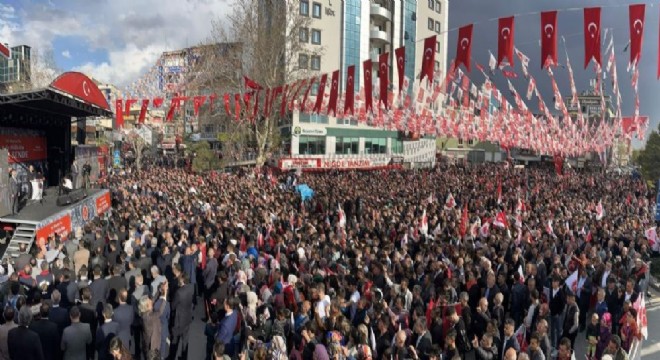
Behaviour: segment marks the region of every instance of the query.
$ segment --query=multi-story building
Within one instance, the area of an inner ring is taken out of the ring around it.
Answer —
[[[300,30],[298,41],[306,43],[305,47],[310,53],[288,54],[290,61],[296,62],[299,68],[308,69],[312,76],[330,75],[334,70],[340,70],[340,92],[345,91],[347,68],[355,64],[355,93],[364,85],[362,63],[369,58],[374,66],[373,74],[377,74],[379,55],[388,53],[390,67],[389,80],[393,90],[398,89],[398,77],[394,50],[402,46],[406,47],[405,74],[412,82],[420,76],[424,39],[433,35],[437,36],[435,69],[445,71],[447,55],[448,0],[376,0],[372,1],[350,0],[300,0],[298,15],[307,16],[311,19],[309,28]],[[389,131],[360,124],[354,119],[339,119],[330,116],[293,113],[291,126],[282,127],[282,138],[294,161],[284,162],[283,167],[307,166],[304,162],[311,164],[325,163],[314,159],[327,159],[358,158],[364,160],[359,164],[383,165],[394,156],[404,156],[404,138],[399,131]],[[328,161],[331,167],[342,166],[348,162]],[[317,94],[319,86],[314,86],[311,91],[312,97]],[[299,158],[310,159],[301,162]]]
[[[0,92],[9,92],[27,90],[31,85],[31,47],[26,45],[20,45],[11,48],[11,58],[7,59],[3,57],[0,57]]]

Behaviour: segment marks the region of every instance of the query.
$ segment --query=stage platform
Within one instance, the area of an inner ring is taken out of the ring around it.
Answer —
[[[87,196],[77,202],[64,206],[57,206],[58,189],[54,187],[45,190],[44,202],[29,201],[21,208],[18,214],[0,217],[0,222],[14,229],[13,235],[6,247],[0,245],[0,252],[3,258],[10,256],[14,257],[18,256],[18,250],[21,244],[26,245],[29,251],[35,240],[45,239],[56,233],[63,237],[82,228],[96,217],[104,215],[111,208],[111,201],[110,192],[105,189],[87,189]]]

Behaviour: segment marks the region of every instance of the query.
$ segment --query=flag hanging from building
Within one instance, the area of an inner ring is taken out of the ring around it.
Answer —
[[[372,96],[372,70],[373,68],[372,61],[369,59],[363,62],[364,82],[364,94],[365,110],[368,112],[373,111]]]
[[[433,78],[435,67],[435,56],[437,44],[436,35],[426,38],[424,42],[423,58],[420,76],[420,84],[426,76],[428,83],[433,83]],[[469,70],[469,65],[466,65],[468,68]],[[460,30],[459,32],[459,38],[460,36]]]
[[[473,23],[468,25],[464,26],[459,29],[456,56],[456,68],[458,68],[460,64],[464,65],[468,72],[470,71],[471,55],[472,38],[473,28]]]
[[[402,46],[396,49],[395,52],[398,80],[398,92],[400,96],[403,87],[403,83],[405,70],[405,47]]]
[[[514,17],[513,17],[501,18],[499,19],[498,48],[498,54],[497,65],[500,67],[505,59],[511,67],[514,63],[513,57],[514,43]]]
[[[556,33],[557,25],[557,11],[550,11],[541,13],[541,67],[544,68],[548,66],[556,66],[557,62],[557,37]]]
[[[346,114],[350,113],[353,117],[354,113],[354,88],[355,64],[348,67],[347,71],[346,92],[344,106],[344,113]]]
[[[387,92],[389,85],[389,66],[388,62],[389,58],[389,53],[387,52],[379,55],[379,70],[380,90],[379,97],[386,110],[388,107],[388,96]]]
[[[585,50],[584,67],[586,69],[592,59],[600,66],[601,62],[601,8],[598,7],[584,8],[584,46]]]
[[[642,43],[645,21],[644,23],[645,13],[645,4],[634,4],[629,6],[629,15],[630,37],[630,64],[633,65],[637,64],[641,56]]]

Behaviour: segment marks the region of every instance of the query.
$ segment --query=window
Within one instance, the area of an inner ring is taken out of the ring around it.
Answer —
[[[311,69],[314,70],[320,70],[321,66],[321,60],[320,56],[312,56],[311,59]]]
[[[434,0],[428,0],[428,6],[430,9],[434,9]]]
[[[300,28],[299,33],[299,38],[300,42],[306,43],[308,42],[309,34],[309,30],[306,28]]]
[[[359,138],[355,137],[356,138],[344,137],[336,137],[336,149],[335,154],[358,154],[359,144]]]
[[[315,3],[317,2],[313,3],[312,16],[319,19],[321,18],[322,6],[320,3]]]
[[[321,43],[321,31],[317,29],[312,29],[311,34],[311,40],[312,44],[320,45]]]
[[[458,141],[458,145],[463,145],[464,143],[463,139],[461,138],[459,138]]]
[[[325,154],[326,145],[326,141],[325,137],[315,136],[299,136],[299,154],[310,155],[321,155]]]
[[[431,18],[429,18],[428,21],[428,26],[429,30],[433,31],[434,29],[434,20]]]
[[[392,145],[391,143],[392,148],[391,149],[391,153],[396,154],[402,154],[403,152],[403,141],[401,140],[396,139],[392,139]]]
[[[301,112],[299,116],[299,122],[302,123],[309,123],[324,124],[328,124],[328,116],[319,114],[309,114],[303,113]]]
[[[318,94],[319,84],[318,82],[314,82],[310,91],[310,95],[312,96],[316,96]]]
[[[435,10],[437,13],[441,13],[441,1],[435,1]]]
[[[440,41],[436,42],[436,52],[439,53],[440,51],[440,42],[438,42]]]
[[[435,66],[434,71],[437,72],[440,68],[440,63],[439,61],[435,61]]]
[[[468,142],[467,142],[469,146],[473,146],[475,143],[474,139],[469,139]]]
[[[300,15],[307,16],[309,16],[309,2],[305,0],[304,1],[300,1]]]
[[[346,118],[344,119],[337,119],[337,124],[339,125],[356,126],[358,125],[357,121],[358,120],[353,118],[353,119]]]
[[[300,54],[299,57],[299,68],[302,69],[307,69],[308,67],[309,59],[308,55],[302,54]]]
[[[435,22],[435,29],[436,33],[440,33],[441,31],[441,26],[440,22]]]
[[[385,154],[387,151],[387,138],[365,138],[365,154]]]

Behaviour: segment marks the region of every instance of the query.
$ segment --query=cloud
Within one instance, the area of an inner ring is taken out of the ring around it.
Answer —
[[[68,59],[72,58],[71,57],[71,55],[69,51],[69,50],[65,50],[60,54],[64,57]]]
[[[43,49],[51,49],[64,54],[69,49],[52,49],[54,40],[61,37],[80,38],[91,54],[100,49],[108,57],[98,59],[99,52],[86,59],[76,52],[76,60],[84,62],[74,68],[98,79],[119,85],[125,86],[136,80],[155,63],[160,54],[164,51],[174,50],[197,45],[205,40],[211,33],[213,21],[224,15],[228,7],[226,3],[203,0],[144,0],[140,1],[128,0],[99,1],[71,0],[57,4],[34,0],[29,0],[19,6],[0,5],[0,38],[9,40],[10,44],[27,44],[38,50]]]

